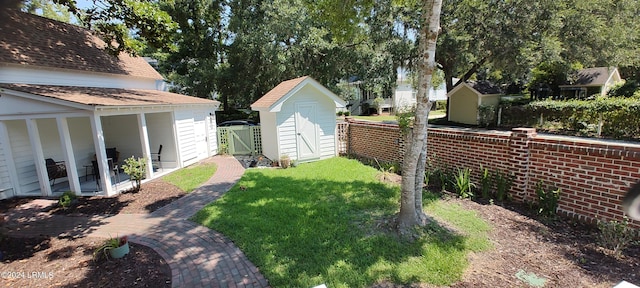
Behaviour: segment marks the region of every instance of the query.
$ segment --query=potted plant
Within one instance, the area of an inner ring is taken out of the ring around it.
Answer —
[[[94,252],[94,258],[98,258],[102,254],[106,258],[110,257],[114,259],[122,258],[123,257],[130,252],[127,235],[121,237],[109,238],[105,240],[104,244],[96,249]]]
[[[280,165],[281,167],[286,169],[286,168],[290,167],[291,161],[290,157],[288,155],[284,154],[285,155],[281,155],[280,160]]]

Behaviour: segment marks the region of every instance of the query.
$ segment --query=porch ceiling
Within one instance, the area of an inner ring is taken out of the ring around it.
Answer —
[[[41,85],[19,84],[0,84],[0,88],[4,88],[12,90],[50,98],[65,101],[92,106],[133,106],[156,105],[171,105],[200,104],[219,105],[218,101],[155,90],[108,88],[64,86]]]

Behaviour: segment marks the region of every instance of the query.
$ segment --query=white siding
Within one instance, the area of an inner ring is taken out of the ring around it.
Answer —
[[[196,148],[197,158],[198,160],[206,158],[208,155],[208,144],[207,142],[208,138],[208,134],[206,122],[206,118],[204,111],[194,111],[194,131]]]
[[[273,161],[279,161],[279,141],[276,116],[276,113],[268,112],[264,111],[260,113],[260,125],[261,131],[262,149],[265,156]]]
[[[60,70],[53,70],[19,67],[2,67],[0,70],[0,83],[52,85],[77,86],[84,87],[100,87],[115,88],[156,90],[162,86],[154,79],[102,73],[94,73],[82,71]]]
[[[40,114],[46,114],[70,112],[74,109],[62,106],[29,99],[25,98],[17,97],[9,95],[3,93],[0,99],[0,115],[6,116],[9,115]]]
[[[7,155],[4,150],[4,145],[8,143],[3,142],[3,137],[0,137],[0,199],[5,199],[13,196],[13,190],[8,168],[7,165],[8,160],[7,159]],[[2,135],[4,131],[0,131],[0,135]]]
[[[212,115],[207,117],[208,136],[209,150],[209,155],[213,155],[217,154],[218,149],[217,144],[217,132],[216,119],[215,114]]]
[[[196,162],[198,156],[196,143],[195,128],[194,120],[192,111],[176,111],[175,115],[179,152],[181,156],[182,166],[185,166]]]
[[[14,121],[6,121],[10,141],[10,145],[13,153],[13,160],[15,164],[17,174],[20,187],[21,195],[40,195],[40,189],[39,182],[35,166],[35,160],[32,153],[31,146],[25,121],[19,120]]]
[[[316,118],[318,130],[320,157],[322,159],[336,156],[335,137],[336,118],[335,113],[336,109],[335,104],[330,98],[324,95],[317,89],[311,85],[307,85],[301,89],[294,95],[289,98],[283,105],[281,111],[277,113],[277,119],[279,138],[280,155],[287,154],[294,159],[297,157],[296,128],[295,130],[295,102],[314,102],[317,104],[316,109]]]
[[[168,112],[164,112],[160,113],[145,113],[149,140],[150,150],[151,153],[157,153],[160,145],[164,146],[163,147],[161,155],[162,164],[163,168],[178,167],[177,149],[175,144],[173,131],[172,114]]]

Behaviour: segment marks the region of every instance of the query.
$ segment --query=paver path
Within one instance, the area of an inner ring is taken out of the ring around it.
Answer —
[[[172,287],[269,287],[267,280],[236,246],[222,234],[187,220],[207,204],[217,199],[231,188],[240,178],[244,172],[242,165],[233,157],[216,156],[211,159],[219,166],[212,178],[191,193],[149,214],[120,214],[110,217],[101,216],[87,217],[72,217],[56,215],[50,215],[45,219],[40,219],[32,224],[12,233],[26,236],[43,234],[55,236],[65,233],[71,235],[81,235],[93,237],[108,237],[116,235],[130,235],[130,241],[150,247],[160,254],[167,262],[172,270]],[[28,216],[18,210],[8,215],[9,221],[22,217],[41,217],[34,207],[30,207]],[[38,205],[46,206],[48,200],[37,200],[31,202],[37,209]]]

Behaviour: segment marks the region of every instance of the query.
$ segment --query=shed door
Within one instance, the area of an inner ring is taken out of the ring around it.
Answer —
[[[296,107],[295,120],[296,124],[297,158],[299,160],[306,160],[319,157],[318,136],[317,126],[316,103],[296,103]]]

